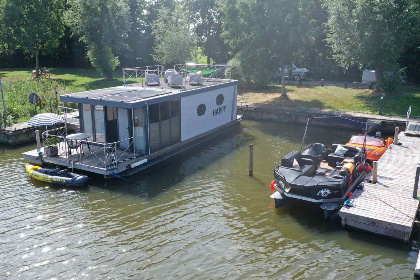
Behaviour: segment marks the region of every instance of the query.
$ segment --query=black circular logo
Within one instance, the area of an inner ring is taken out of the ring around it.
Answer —
[[[224,101],[224,97],[223,94],[219,94],[216,99],[216,104],[218,105],[222,105]]]
[[[200,116],[204,115],[206,111],[206,107],[205,104],[200,104],[197,108],[197,115]]]

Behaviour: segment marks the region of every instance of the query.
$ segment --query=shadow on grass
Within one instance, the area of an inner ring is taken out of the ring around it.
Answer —
[[[405,116],[410,105],[412,108],[411,116],[420,116],[420,106],[417,104],[420,104],[420,91],[416,91],[407,87],[405,91],[403,87],[402,94],[395,94],[385,95],[383,100],[382,109],[382,115]],[[376,93],[369,94],[360,94],[356,96],[357,99],[363,102],[368,110],[372,112],[379,112],[381,95]]]
[[[310,100],[306,101],[302,100],[285,100],[280,97],[265,102],[263,103],[254,102],[253,105],[255,107],[271,109],[275,109],[282,106],[287,107],[305,108],[322,109],[333,109],[332,107],[325,105],[322,101],[315,99]]]

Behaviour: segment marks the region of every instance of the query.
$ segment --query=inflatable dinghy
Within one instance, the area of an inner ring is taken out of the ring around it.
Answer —
[[[49,168],[44,168],[37,166],[32,165],[27,163],[26,167],[26,171],[29,175],[32,178],[39,181],[60,185],[68,187],[79,187],[84,185],[88,181],[88,176],[78,174],[70,172],[67,170],[62,170],[58,168],[53,169]]]

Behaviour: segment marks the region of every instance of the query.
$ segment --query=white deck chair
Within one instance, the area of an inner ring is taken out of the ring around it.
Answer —
[[[164,74],[164,79],[165,83],[168,83],[168,79],[170,75],[171,76],[173,74],[177,74],[176,70],[174,69],[167,69]]]
[[[192,85],[193,84],[201,85],[203,82],[203,78],[201,74],[194,74],[190,73],[189,75],[188,73],[187,80],[188,84]]]
[[[176,74],[174,73],[168,77],[168,83],[169,87],[182,87],[183,85],[183,76],[180,74]]]
[[[145,83],[147,86],[152,85],[160,85],[160,80],[158,75],[154,74],[152,74],[146,73],[145,77],[146,79]]]

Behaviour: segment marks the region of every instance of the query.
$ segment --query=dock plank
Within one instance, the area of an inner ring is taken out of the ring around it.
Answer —
[[[419,201],[412,197],[413,193],[415,177],[417,165],[420,161],[420,154],[417,149],[420,145],[420,138],[412,137],[400,133],[399,137],[402,145],[392,145],[378,162],[378,182],[375,184],[365,182],[364,189],[355,191],[352,197],[353,201],[353,207],[344,207],[340,210],[339,215],[341,217],[343,226],[348,226],[370,232],[402,240],[406,242],[409,241],[417,211],[419,206]]]

